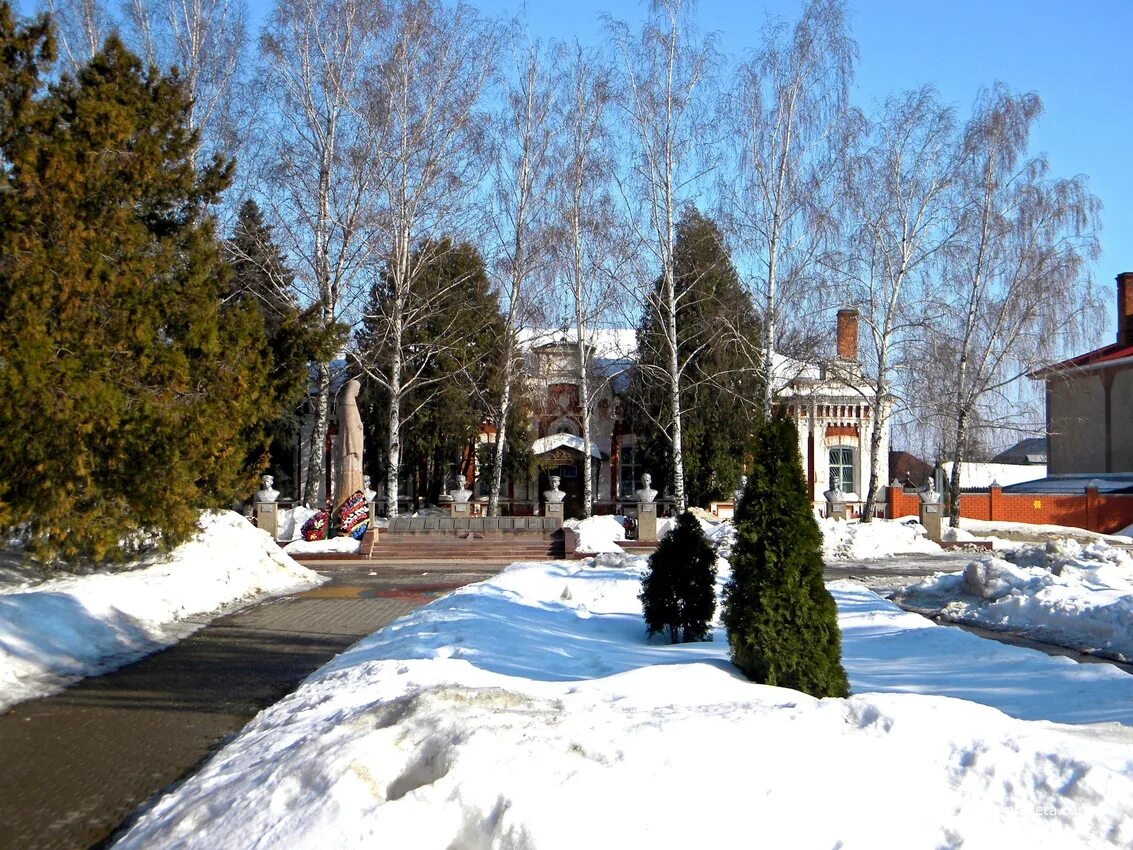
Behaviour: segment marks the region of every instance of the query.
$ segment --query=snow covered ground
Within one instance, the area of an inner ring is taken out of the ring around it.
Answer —
[[[824,700],[747,682],[727,663],[726,639],[718,628],[711,642],[673,646],[646,638],[637,595],[646,560],[609,553],[584,562],[523,563],[436,601],[357,644],[309,678],[296,692],[263,713],[198,773],[143,816],[118,847],[397,847],[434,848],[723,847],[964,848],[1128,846],[1133,838],[1133,678],[1105,665],[1084,665],[986,641],[907,613],[854,583],[835,583],[853,698]]]
[[[202,515],[200,535],[175,550],[167,560],[141,562],[121,570],[51,580],[31,586],[22,581],[0,586],[0,709],[22,700],[51,693],[82,677],[109,671],[186,637],[223,610],[267,596],[287,593],[320,584],[324,579],[296,563],[239,514],[227,511]]]
[[[916,607],[935,610],[948,619],[1019,634],[1087,652],[1125,660],[1133,660],[1133,560],[1127,552],[1100,542],[1084,545],[1071,539],[1039,545],[1022,546],[999,557],[988,555],[972,561],[961,574],[940,575],[905,590],[901,601]]]

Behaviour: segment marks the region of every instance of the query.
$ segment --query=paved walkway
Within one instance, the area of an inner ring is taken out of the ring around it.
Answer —
[[[185,641],[105,676],[85,680],[55,696],[19,704],[0,718],[0,849],[93,848],[107,843],[126,818],[153,795],[190,773],[210,752],[233,736],[259,711],[292,691],[309,673],[359,639],[447,591],[494,574],[502,565],[382,565],[378,569],[322,562],[312,567],[333,578],[328,585],[301,595],[270,601],[215,621]]]

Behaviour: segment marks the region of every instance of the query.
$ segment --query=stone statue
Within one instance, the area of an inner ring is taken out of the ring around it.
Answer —
[[[352,378],[344,387],[338,413],[340,444],[340,452],[338,460],[336,500],[339,505],[356,492],[363,489],[362,461],[363,443],[363,428],[356,401],[360,388],[360,383]]]
[[[652,479],[650,473],[643,473],[641,480],[641,488],[635,491],[635,496],[638,502],[649,503],[654,502],[658,492],[650,487]]]
[[[747,475],[741,475],[740,481],[738,489],[733,490],[734,506],[738,506],[742,500],[748,479]]]
[[[469,502],[471,496],[473,491],[467,489],[466,482],[462,476],[460,479],[460,488],[448,491],[454,503],[463,504]]]
[[[548,503],[555,504],[562,503],[566,496],[565,492],[561,491],[559,487],[561,480],[560,476],[554,475],[549,477],[551,489],[544,491],[543,494],[544,500]]]
[[[261,477],[261,489],[257,491],[254,496],[254,501],[258,503],[273,503],[277,501],[279,495],[279,491],[273,488],[274,478],[271,474],[264,473]]]
[[[362,491],[367,501],[372,503],[376,498],[376,492],[372,489],[371,484],[372,480],[370,475],[362,475]]]

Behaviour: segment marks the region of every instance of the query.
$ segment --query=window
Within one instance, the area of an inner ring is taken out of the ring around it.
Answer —
[[[839,489],[843,492],[856,492],[854,477],[854,450],[849,447],[832,447],[829,452],[829,480],[831,489]]]
[[[577,425],[569,419],[564,417],[556,421],[548,428],[547,432],[548,436],[563,434],[574,436],[579,436],[579,429]]]
[[[619,494],[621,498],[631,498],[639,486],[640,474],[644,471],[638,464],[635,457],[635,446],[621,446],[619,460]]]

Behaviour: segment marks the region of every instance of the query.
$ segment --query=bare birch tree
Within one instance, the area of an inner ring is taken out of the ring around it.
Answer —
[[[265,87],[273,98],[272,123],[262,130],[273,139],[265,173],[269,192],[265,204],[276,226],[275,232],[296,266],[297,282],[306,286],[305,301],[320,304],[324,329],[356,320],[372,260],[375,195],[383,161],[379,155],[370,114],[364,110],[366,79],[373,68],[375,39],[382,20],[376,5],[365,0],[279,0],[260,41],[265,64]],[[317,363],[315,412],[303,498],[308,506],[317,504],[324,472],[324,446],[328,430],[331,386],[331,363]]]
[[[775,355],[786,335],[783,320],[808,290],[815,290],[817,267],[834,223],[830,213],[847,130],[854,121],[847,102],[857,48],[847,33],[843,0],[809,0],[799,21],[789,30],[783,21],[767,25],[761,50],[739,68],[728,108],[733,126],[734,171],[723,188],[729,226],[738,250],[756,270],[747,281],[763,312],[763,415],[770,415],[776,383]]]
[[[598,55],[575,45],[563,77],[559,117],[562,129],[555,161],[558,229],[561,234],[559,266],[574,331],[583,447],[583,518],[593,514],[592,417],[594,406],[611,376],[594,374],[595,331],[607,314],[615,293],[615,275],[624,261],[617,234],[609,176],[614,170],[609,123],[611,96],[609,72]]]
[[[530,290],[549,262],[547,233],[550,187],[555,72],[555,54],[531,42],[518,30],[511,34],[514,64],[501,109],[494,118],[493,161],[492,173],[494,238],[498,254],[496,262],[505,314],[500,396],[495,406],[495,436],[488,505],[489,515],[498,515],[515,381],[525,366],[517,342],[532,294]]]
[[[245,0],[128,0],[124,5],[134,47],[150,65],[161,68],[177,67],[191,99],[189,121],[191,128],[201,131],[202,149],[232,157],[244,135],[233,126],[233,107],[238,98],[236,84],[246,59],[247,36]]]
[[[438,259],[431,249],[451,243],[438,238],[442,232],[459,233],[469,230],[472,211],[468,201],[483,173],[482,117],[477,110],[492,69],[497,40],[493,29],[467,4],[448,9],[438,0],[402,0],[390,7],[390,18],[383,30],[380,67],[376,69],[367,99],[370,122],[379,130],[379,155],[384,165],[379,183],[381,227],[373,237],[387,283],[380,316],[374,317],[387,355],[379,362],[360,353],[359,366],[386,391],[389,400],[386,469],[387,514],[396,518],[401,452],[400,431],[410,411],[401,410],[404,395],[424,380],[430,352],[407,350],[407,330],[429,312],[429,303],[421,301],[417,282],[424,269]]]
[[[675,222],[682,203],[691,198],[710,166],[703,94],[714,55],[711,40],[696,37],[691,24],[689,3],[684,0],[654,0],[640,34],[635,36],[624,22],[607,21],[620,71],[618,103],[627,133],[633,138],[629,173],[619,184],[629,207],[637,244],[660,272],[661,286],[658,297],[640,298],[661,317],[668,376],[669,428],[667,434],[672,458],[672,493],[678,512],[687,508],[682,439],[681,374],[677,323],[678,299],[674,269]]]
[[[1096,230],[1100,201],[1088,191],[1085,177],[1052,178],[1045,156],[1028,156],[1030,133],[1043,108],[1037,94],[1014,95],[1001,85],[981,95],[963,134],[958,186],[960,203],[959,235],[948,252],[945,297],[951,320],[938,323],[927,339],[928,355],[948,363],[948,383],[936,389],[943,414],[952,427],[951,526],[958,527],[960,512],[960,476],[971,425],[992,405],[1006,402],[1005,389],[1032,369],[1079,342],[1098,310],[1098,301],[1085,265],[1097,252]]]
[[[880,486],[883,440],[898,393],[895,386],[909,365],[910,341],[924,334],[932,317],[929,294],[934,289],[941,254],[955,234],[951,189],[956,167],[956,127],[952,111],[942,106],[933,90],[926,88],[890,98],[848,160],[842,194],[843,225],[846,231],[845,252],[835,255],[837,262],[829,274],[840,284],[835,291],[843,300],[857,308],[866,332],[870,375],[850,374],[856,364],[840,364],[847,384],[868,387],[866,397],[874,415],[869,447],[870,473],[862,511],[862,522],[869,522]]]
[[[51,16],[60,57],[66,64],[69,70],[73,71],[85,64],[101,49],[106,38],[119,24],[109,6],[100,0],[43,0],[41,8]]]

